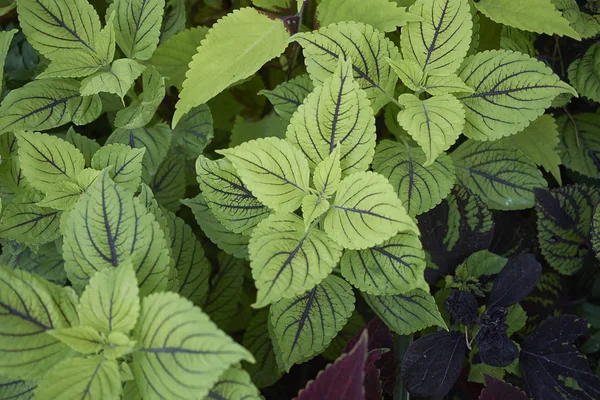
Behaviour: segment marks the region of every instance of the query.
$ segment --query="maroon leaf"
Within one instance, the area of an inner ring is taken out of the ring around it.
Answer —
[[[364,385],[365,391],[365,400],[383,400],[383,392],[380,369],[375,366],[377,361],[389,351],[388,349],[375,349],[368,352],[367,361],[365,365],[365,373],[366,373]]]
[[[528,400],[528,396],[517,388],[509,384],[488,375],[484,375],[486,386],[481,393],[478,400]]]

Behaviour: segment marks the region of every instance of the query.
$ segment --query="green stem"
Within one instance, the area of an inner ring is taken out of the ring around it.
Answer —
[[[395,349],[396,353],[397,361],[401,364],[404,357],[409,348],[413,341],[413,334],[409,335],[396,335]],[[393,400],[410,400],[410,395],[400,377],[400,373],[398,373],[394,393]]]

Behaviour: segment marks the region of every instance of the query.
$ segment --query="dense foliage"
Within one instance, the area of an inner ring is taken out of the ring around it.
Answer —
[[[372,400],[398,398],[544,400],[600,398],[600,73],[600,2],[591,0],[0,0],[0,247],[0,399],[227,399]]]

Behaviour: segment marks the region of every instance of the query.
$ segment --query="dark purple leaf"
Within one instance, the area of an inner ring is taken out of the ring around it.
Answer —
[[[484,375],[486,386],[480,394],[479,400],[528,400],[527,395],[519,390],[519,389],[511,385],[488,375]]]
[[[567,315],[555,317],[545,321],[530,335],[521,343],[520,368],[531,396],[536,400],[590,399],[600,399],[600,377],[594,374],[590,368],[586,358],[578,351],[573,342],[587,331],[587,321],[583,318]]]
[[[536,204],[536,208],[544,214],[545,218],[552,220],[555,225],[565,230],[571,229],[576,225],[576,221],[563,209],[559,200],[552,195],[551,191],[546,189],[538,188],[534,190]]]
[[[456,289],[452,289],[450,296],[445,300],[444,305],[445,309],[450,315],[453,323],[457,322],[463,325],[468,325],[477,317],[478,311],[478,306],[477,301],[473,295],[466,291]]]
[[[509,311],[503,307],[494,307],[487,310],[480,320],[481,328],[477,334],[476,338],[476,342],[479,349],[479,355],[482,362],[490,366],[505,367],[511,364],[519,355],[519,351],[516,345],[510,339],[507,334],[508,325],[506,323],[506,318]]]
[[[464,333],[443,331],[421,337],[410,346],[403,359],[401,377],[411,395],[422,397],[444,397],[454,385],[460,373],[462,365],[467,349]]]
[[[490,294],[489,308],[496,306],[501,307],[508,307],[517,303],[526,297],[535,287],[541,276],[542,267],[532,254],[511,257],[506,265],[497,276]]]

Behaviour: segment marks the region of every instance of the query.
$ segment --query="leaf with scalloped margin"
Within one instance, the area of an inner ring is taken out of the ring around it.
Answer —
[[[568,67],[568,72],[569,81],[580,95],[588,98],[594,101],[600,101],[600,69],[599,65],[600,61],[600,44],[594,43],[586,50],[582,58],[576,60]]]
[[[547,187],[547,183],[534,163],[520,152],[516,152],[506,141],[486,142],[477,142],[473,140],[467,140],[451,153],[455,166],[458,182],[465,186],[480,197],[490,209],[507,210],[517,210],[529,208],[534,205],[534,189]]]
[[[0,399],[5,400],[29,400],[33,399],[35,389],[37,388],[37,383],[34,381],[26,381],[19,379],[14,379],[3,376],[0,376]]]
[[[270,316],[276,340],[281,350],[281,354],[285,368],[289,371],[294,364],[303,362],[311,359],[327,348],[330,342],[344,326],[353,312],[355,301],[351,286],[342,279],[331,275],[310,291],[289,299],[281,300],[271,306]]]
[[[50,242],[60,237],[60,221],[62,212],[54,209],[37,205],[45,197],[38,192],[30,191],[26,191],[21,194],[17,195],[11,202],[5,205],[0,220],[0,237],[17,241],[21,243],[32,245],[38,245]]]
[[[340,22],[312,32],[302,33],[294,35],[293,39],[302,46],[308,73],[316,86],[320,85],[333,74],[338,64],[340,56],[345,59],[350,58],[353,62],[353,74],[361,89],[365,90],[375,113],[388,103],[393,95],[397,80],[397,76],[387,62],[386,57],[395,60],[399,58],[399,53],[397,47],[381,33],[369,25],[356,22]]]
[[[82,80],[80,91],[83,96],[89,96],[103,92],[108,93],[117,94],[122,100],[137,79],[147,67],[134,60],[130,59],[118,59],[113,62],[109,71],[100,71]]]
[[[576,0],[552,0],[552,2],[561,13],[564,18],[569,21],[571,27],[580,35],[582,39],[590,38],[597,35],[600,31],[600,21],[597,15],[591,15],[581,10]]]
[[[115,117],[115,126],[119,128],[132,129],[143,127],[150,123],[154,116],[165,95],[165,78],[160,75],[156,68],[150,66],[145,69],[142,75],[143,91],[136,100],[135,100],[127,107],[118,111]]]
[[[573,121],[566,116],[562,116],[556,119],[558,127],[561,141],[559,150],[562,162],[566,167],[584,175],[596,179],[600,178],[600,139],[599,141],[600,129],[598,128],[600,121],[600,116],[593,113],[581,113],[579,114],[573,114]]]
[[[405,7],[398,7],[395,1],[383,0],[373,0],[366,2],[362,0],[346,0],[342,2],[335,0],[323,0],[318,4],[316,17],[321,26],[327,26],[333,23],[344,21],[353,21],[365,23],[382,32],[393,32],[400,26],[405,26],[408,22],[423,20],[419,16],[405,11]]]
[[[194,108],[184,115],[173,132],[173,136],[175,143],[185,152],[187,159],[195,159],[201,154],[212,139],[214,134],[212,113],[206,103]]]
[[[203,310],[219,328],[224,329],[231,325],[238,311],[238,306],[243,295],[243,286],[244,276],[247,271],[247,264],[245,261],[220,252],[217,259],[218,263],[211,277],[209,287],[201,305]]]
[[[248,326],[245,331],[242,342],[243,346],[251,352],[256,360],[255,364],[244,363],[244,367],[250,374],[254,383],[260,388],[267,387],[277,382],[282,375],[276,360],[275,349],[268,331],[269,321],[269,309],[265,308],[257,310],[250,320]]]
[[[91,162],[93,155],[102,147],[96,141],[78,133],[77,133],[71,126],[67,132],[65,140],[70,143],[74,146],[83,154],[85,161],[85,166],[91,166]]]
[[[231,367],[220,376],[218,380],[209,391],[208,396],[204,399],[219,399],[262,400],[263,398],[257,388],[253,383],[248,373],[239,367]]]
[[[64,283],[66,279],[66,273],[64,270],[64,262],[61,251],[53,241],[42,245],[27,246],[14,241],[2,241],[3,251],[0,257],[0,265],[4,265],[11,269],[18,269],[33,273],[45,279],[58,283]]]
[[[502,29],[500,39],[500,49],[518,52],[534,57],[538,56],[538,51],[535,47],[534,43],[538,36],[537,34],[508,26],[502,26]]]
[[[422,149],[415,147],[408,147],[401,143],[384,140],[378,144],[373,162],[373,170],[383,175],[392,185],[409,215],[413,216],[422,214],[433,208],[448,196],[456,181],[455,169],[452,159],[444,154],[437,157],[433,164],[425,167],[426,157]]]
[[[319,193],[321,197],[329,198],[331,196],[338,190],[342,175],[342,172],[340,164],[340,147],[337,145],[333,152],[317,165],[313,173],[313,183],[314,187]]]
[[[132,148],[126,145],[118,143],[105,145],[94,154],[91,163],[92,168],[98,170],[102,170],[107,167],[112,167],[109,172],[109,176],[115,183],[132,192],[136,192],[140,185],[142,172],[142,161],[145,153],[145,149]]]
[[[325,199],[319,196],[311,194],[304,197],[302,204],[302,213],[306,229],[316,220],[328,211],[330,207],[330,203]]]
[[[562,93],[570,93],[577,97],[577,93],[572,87],[561,81],[557,75],[542,62],[523,54],[504,50],[492,50],[467,57],[459,70],[458,75],[466,84],[474,89],[475,93],[457,96],[465,108],[466,115],[465,136],[478,140],[495,140],[521,131],[544,112],[552,103],[556,96]]]
[[[425,73],[422,70],[420,65],[416,61],[407,59],[396,59],[386,58],[387,63],[390,65],[403,84],[408,88],[414,91],[418,91],[422,89],[422,83],[425,77]]]
[[[161,206],[173,212],[177,212],[181,206],[180,199],[184,198],[187,184],[186,177],[186,159],[184,155],[174,149],[171,149],[161,164],[160,164],[156,173],[148,184],[152,190],[157,201]]]
[[[314,87],[309,75],[304,74],[296,77],[288,81],[281,83],[272,90],[261,90],[258,94],[263,95],[268,98],[273,106],[276,113],[285,120],[289,122],[295,112],[309,94],[313,91]]]

